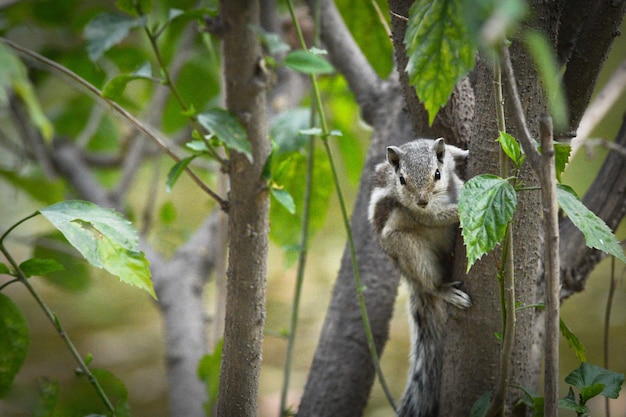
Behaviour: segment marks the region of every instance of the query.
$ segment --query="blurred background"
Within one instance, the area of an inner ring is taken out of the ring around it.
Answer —
[[[92,366],[112,371],[128,388],[131,411],[135,417],[168,415],[162,322],[156,305],[146,293],[122,283],[116,278],[78,262],[70,283],[48,278],[31,278],[34,285],[63,324],[82,355],[93,355]],[[81,30],[92,17],[104,10],[114,10],[108,2],[63,1],[7,2],[0,3],[0,29],[5,35],[66,65],[101,87],[112,74],[136,69],[139,62],[152,59],[139,32],[106,56],[104,61],[94,65],[87,57]],[[63,402],[74,404],[95,400],[90,386],[75,374],[76,364],[63,343],[32,298],[20,284],[13,284],[2,290],[19,305],[29,324],[31,339],[30,351],[10,393],[0,401],[0,416],[14,417],[31,415],[38,400],[40,383],[48,379],[57,379],[61,385]],[[301,304],[289,401],[296,410],[315,348],[345,244],[345,236],[334,194],[329,190],[327,215],[322,215],[311,245]],[[145,191],[157,176],[159,184],[154,206],[157,218],[148,236],[151,243],[167,255],[185,240],[214,207],[209,198],[199,197],[197,187],[184,175],[169,194],[165,192],[166,174],[173,164],[164,157],[140,169],[129,193],[127,212],[139,228],[142,223],[140,215],[146,199]],[[270,250],[267,289],[267,313],[259,410],[261,416],[278,416],[286,343],[284,335],[289,325],[296,274],[293,253],[287,249],[276,238]],[[30,69],[42,107],[58,134],[72,139],[84,130],[87,119],[99,111],[99,123],[87,145],[95,152],[118,149],[128,127],[103,106],[97,105],[70,81],[45,71],[38,64]],[[342,130],[343,136],[333,145],[338,158],[348,201],[353,201],[370,133],[358,120],[358,110],[340,75],[324,79],[322,85],[333,127]],[[66,185],[44,181],[40,171],[17,153],[1,150],[0,155],[0,231],[45,205],[24,184],[34,178],[40,178],[34,186],[50,200],[71,195]],[[568,299],[562,306],[562,317],[586,348],[588,361],[604,367],[603,332],[611,268],[608,258],[594,271],[585,291]],[[190,51],[179,77],[181,88],[198,109],[219,103],[219,45],[203,34]],[[406,313],[407,291],[402,285],[388,341],[381,363],[395,398],[401,397],[408,364],[408,325]],[[340,0],[340,5],[359,42],[371,45],[368,52],[383,77],[391,70],[390,46],[384,34],[377,19],[371,12],[364,16],[346,0]],[[609,370],[626,373],[626,285],[623,264],[615,264],[618,283],[610,319]],[[568,167],[563,180],[582,196],[595,176],[607,151],[603,147],[579,150]],[[32,256],[39,238],[53,231],[41,216],[19,227],[5,244],[19,262]],[[592,133],[590,137],[614,139],[626,110],[625,94]],[[145,82],[131,83],[121,102],[142,117],[142,103],[152,98],[153,87]],[[626,55],[626,42],[618,37],[597,85],[600,89]],[[393,415],[377,382],[366,413],[369,417]],[[177,111],[166,108],[167,119],[158,127],[167,134],[176,134],[185,122]],[[561,351],[561,378],[579,365],[573,352],[563,340]],[[212,318],[218,296],[214,276],[206,286],[207,317]],[[185,27],[181,22],[164,41],[164,48],[174,60],[176,40]],[[0,150],[12,143],[13,126],[0,126]],[[626,394],[612,403],[613,416],[626,416]],[[118,174],[104,169],[97,176],[105,185],[114,183]],[[161,2],[161,9],[191,7],[193,2]],[[593,416],[604,414],[603,400],[593,400]],[[273,208],[273,225],[289,214]],[[626,239],[626,227],[622,224],[617,233],[619,240]],[[208,59],[197,51],[204,47],[213,55]],[[207,87],[203,93],[198,93],[198,79]],[[216,181],[208,170],[203,174],[207,181]],[[6,110],[0,109],[0,119],[7,121]],[[563,384],[561,394],[567,394],[567,386]],[[0,275],[0,286],[8,279]]]

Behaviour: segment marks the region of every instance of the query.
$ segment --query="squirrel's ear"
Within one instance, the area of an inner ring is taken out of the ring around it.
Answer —
[[[397,170],[399,166],[400,157],[403,152],[402,151],[399,147],[395,146],[390,146],[386,148],[387,154],[387,161]]]
[[[464,160],[468,158],[469,152],[468,150],[461,149],[455,146],[451,145],[446,145],[446,148],[448,152],[452,155],[455,161],[459,162],[460,160]]]
[[[437,138],[434,143],[433,148],[436,154],[437,158],[440,163],[443,163],[446,147],[445,142],[443,138]]]

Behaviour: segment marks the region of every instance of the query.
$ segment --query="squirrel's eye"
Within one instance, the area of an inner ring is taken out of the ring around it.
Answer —
[[[399,177],[400,184],[404,186],[406,183],[406,181],[403,175],[401,174]]]
[[[441,175],[439,170],[437,168],[434,175],[434,179],[437,181],[441,179]]]

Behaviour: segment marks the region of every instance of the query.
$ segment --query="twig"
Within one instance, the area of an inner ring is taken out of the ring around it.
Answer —
[[[90,83],[78,75],[67,68],[33,51],[11,41],[5,38],[0,37],[0,41],[16,51],[50,67],[75,81],[96,97],[110,106],[110,107],[152,140],[167,154],[175,161],[179,162],[180,158],[170,149],[165,140],[150,127],[139,120],[114,101],[102,96],[101,91]],[[201,189],[215,200],[224,211],[228,211],[228,202],[220,197],[211,189],[188,167],[184,169],[191,178]]]
[[[341,210],[342,217],[347,236],[358,300],[366,338],[372,361],[382,387],[385,394],[392,408],[396,409],[395,402],[388,387],[382,371],[371,328],[364,297],[364,288],[361,281],[353,236],[349,218],[338,175],[329,143],[328,139],[330,133],[325,116],[324,110],[318,83],[315,75],[311,75],[311,81],[314,93],[314,100],[320,119],[322,134],[322,140],[331,169],[335,189]],[[306,50],[306,44],[303,36],[297,21],[291,0],[287,0],[287,4],[299,38],[302,48]]]
[[[536,143],[532,137],[528,128],[517,88],[509,51],[507,45],[502,45],[500,52],[504,83],[509,98],[513,107],[512,115],[519,134],[518,140],[519,140],[530,164],[535,172],[541,171],[541,157],[536,147]]]
[[[500,373],[487,414],[489,416],[503,415],[509,382],[510,370],[510,359],[515,337],[516,314],[515,305],[515,286],[513,240],[513,229],[510,222],[506,227],[506,231],[499,268],[499,281],[502,313],[503,338],[500,354]],[[500,65],[496,62],[494,69],[494,92],[498,129],[502,132],[506,132],[503,91]],[[500,176],[504,178],[509,178],[509,159],[501,148],[499,154]]]
[[[35,212],[19,221],[10,227],[0,238],[0,250],[14,269],[17,279],[26,287],[51,323],[70,351],[75,360],[78,362],[80,368],[94,388],[108,411],[113,416],[117,415],[114,407],[96,378],[77,350],[66,331],[62,326],[58,318],[50,309],[31,284],[21,269],[19,265],[4,246],[4,240],[8,234],[18,226],[28,220],[38,215],[40,212]]]
[[[560,303],[559,299],[560,285],[559,236],[558,209],[556,191],[556,179],[555,156],[552,132],[552,121],[550,117],[543,117],[540,121],[541,143],[542,149],[541,160],[541,171],[537,173],[541,182],[545,240],[544,262],[545,266],[545,328],[546,332],[545,341],[545,356],[544,411],[544,417],[558,417],[559,360],[559,315]]]

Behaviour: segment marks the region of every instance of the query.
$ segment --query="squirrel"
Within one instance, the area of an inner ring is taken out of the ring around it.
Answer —
[[[463,310],[471,305],[470,297],[458,288],[458,283],[450,283],[452,260],[458,226],[458,194],[463,182],[456,173],[456,162],[468,158],[468,151],[445,143],[443,138],[414,140],[399,146],[386,147],[386,162],[376,165],[368,211],[368,218],[376,233],[381,248],[391,258],[409,286],[410,295],[411,337],[411,365],[405,390],[397,414],[401,417],[436,417],[439,410],[439,398],[443,360],[443,333],[447,316],[445,302]]]

